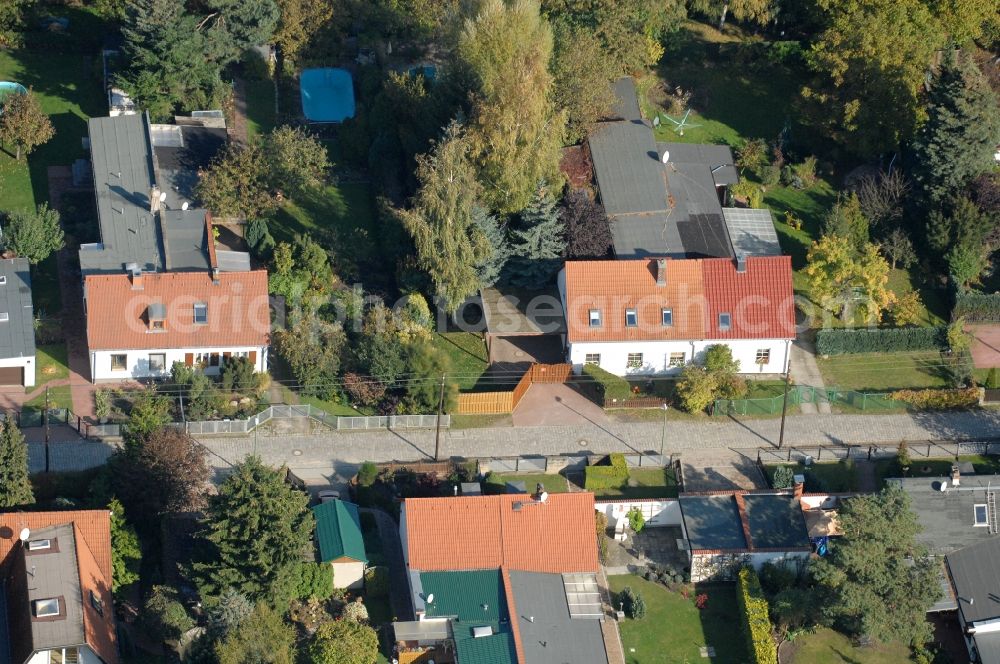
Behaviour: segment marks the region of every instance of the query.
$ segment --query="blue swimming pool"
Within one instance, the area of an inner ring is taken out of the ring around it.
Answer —
[[[306,118],[313,122],[341,122],[355,115],[355,101],[351,74],[346,70],[338,68],[315,68],[303,70],[300,77],[300,89],[303,111]]]

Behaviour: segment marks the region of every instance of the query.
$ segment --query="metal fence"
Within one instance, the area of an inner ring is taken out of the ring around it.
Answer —
[[[278,419],[309,418],[337,430],[363,430],[421,428],[432,428],[437,426],[438,415],[428,415],[359,416],[355,417],[333,416],[320,409],[310,405],[275,404],[246,419],[175,422],[173,426],[183,429],[193,435],[234,434],[245,434],[272,420]],[[80,433],[86,437],[100,438],[109,437],[119,437],[121,433],[121,424],[100,424],[82,426]],[[450,427],[450,415],[442,415],[440,425],[444,428]],[[39,414],[39,424],[25,426],[41,426],[41,419]],[[65,417],[73,419],[70,414]],[[50,419],[50,423],[56,422]]]
[[[794,406],[810,403],[828,403],[834,406],[862,411],[881,410],[899,410],[906,409],[908,404],[890,399],[890,393],[869,393],[837,388],[819,388],[808,386],[797,385],[789,387],[788,396],[788,406]],[[770,397],[732,400],[726,399],[715,399],[712,411],[713,416],[746,415],[772,415],[781,414],[784,396],[780,394]]]
[[[478,458],[479,467],[497,473],[541,473],[549,471],[556,472],[560,470],[581,471],[587,466],[591,459],[589,455],[571,454],[566,455],[503,457]],[[673,461],[671,455],[645,454],[624,454],[625,462],[631,468],[661,468],[671,465]],[[605,455],[592,455],[598,459]]]
[[[895,457],[899,450],[898,445],[841,445],[790,446],[784,449],[762,448],[755,448],[744,450],[745,455],[752,457],[755,452],[761,463],[768,464],[787,462],[802,462],[807,458],[815,462],[829,462],[847,459],[864,460],[882,459]],[[907,442],[907,451],[912,459],[953,458],[966,455],[1000,455],[1000,443],[983,441],[953,442],[948,443],[927,441],[925,442]]]

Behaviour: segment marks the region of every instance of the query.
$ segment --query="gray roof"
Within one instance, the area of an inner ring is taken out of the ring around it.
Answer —
[[[636,213],[664,212],[669,209],[664,171],[657,152],[651,129],[640,120],[600,123],[589,136],[589,143],[602,201],[608,216]]]
[[[979,655],[979,662],[982,664],[1000,664],[1000,632],[990,632],[975,635],[973,639],[976,649]]]
[[[671,213],[666,212],[659,213],[620,215],[610,219],[615,255],[619,259],[664,256],[674,258],[684,258],[686,255],[682,244],[678,225],[673,222]]]
[[[675,206],[671,219],[676,224],[683,252],[689,258],[718,257],[732,258],[733,254],[720,203],[719,196],[707,167],[702,164],[690,164],[668,163],[665,167],[669,189]]]
[[[735,499],[731,494],[714,496],[694,495],[681,495],[679,500],[688,541],[692,550],[707,549],[746,549],[747,545]]]
[[[944,492],[940,491],[941,482],[947,478],[909,478],[888,480],[900,484],[910,497],[912,509],[915,513],[923,530],[917,535],[917,541],[927,546],[931,553],[941,555],[995,537],[988,527],[974,527],[974,505],[987,503],[986,495],[988,487],[1000,487],[1000,476],[976,476],[962,475],[959,488],[950,485]]]
[[[82,595],[73,524],[65,524],[32,531],[30,539],[57,539],[58,551],[29,555],[20,554],[28,577],[26,602],[20,604],[14,609],[15,603],[9,599],[11,609],[33,612],[33,601],[50,598],[62,598],[66,617],[50,621],[30,620],[30,648],[35,651],[82,644],[86,642],[83,617]],[[29,637],[26,633],[19,638]],[[23,573],[19,570],[14,573]]]
[[[529,572],[510,571],[510,582],[517,614],[511,616],[511,620],[517,620],[526,661],[539,664],[608,664],[600,621],[592,618],[571,618],[561,575]]]
[[[994,538],[954,551],[946,556],[946,562],[958,599],[959,607],[967,623],[1000,618],[1000,539]]]
[[[221,272],[243,272],[251,270],[251,260],[249,252],[225,250],[216,250],[217,266]]]
[[[481,289],[480,298],[488,331],[493,334],[512,335],[526,335],[565,333],[566,328],[564,314],[558,291],[554,289],[547,289],[541,292],[514,288],[507,285],[499,284],[495,287]]]
[[[777,256],[782,254],[780,245],[771,214],[770,210],[766,209],[736,208],[723,208],[722,210],[727,229],[736,255],[751,256]]]
[[[767,494],[745,494],[743,497],[746,515],[753,547],[757,549],[762,548],[788,549],[811,546],[799,500],[786,494],[779,495]]]
[[[145,270],[159,270],[163,268],[162,248],[154,217],[150,211],[150,193],[155,183],[153,153],[144,115],[124,115],[115,117],[90,118],[89,123],[90,146],[101,238],[101,245],[80,250],[81,269],[85,274],[99,272],[121,272],[127,263],[136,262]]]
[[[734,159],[729,146],[714,144],[668,143],[657,143],[657,148],[661,154],[664,150],[669,152],[669,163],[701,164],[707,166],[715,184],[720,185],[728,185],[735,184],[740,180],[734,164]]]
[[[634,79],[631,77],[620,77],[614,81],[612,85],[615,102],[612,112],[614,117],[621,120],[642,120]]]
[[[35,353],[35,342],[33,322],[33,311],[29,262],[25,258],[0,259],[0,281],[5,281],[0,286],[0,313],[7,313],[8,320],[0,322],[0,358],[34,357]]]
[[[177,209],[161,211],[160,217],[164,239],[164,250],[167,270],[178,271],[204,271],[210,268],[206,244],[206,211],[202,209],[191,209],[184,211]]]

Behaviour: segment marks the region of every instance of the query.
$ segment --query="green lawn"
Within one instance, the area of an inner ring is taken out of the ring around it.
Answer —
[[[852,644],[849,638],[828,628],[818,628],[813,632],[801,635],[787,648],[792,654],[788,664],[907,664],[912,661],[910,649],[905,645],[897,643],[868,647],[857,647]]]
[[[447,332],[443,333],[434,333],[433,344],[449,357],[450,367],[450,374],[458,386],[460,391],[469,391],[473,390],[488,366],[487,352],[484,340],[480,335],[468,332]],[[513,389],[513,385],[495,388],[508,390]]]
[[[950,475],[951,468],[954,463],[954,459],[923,459],[911,453],[911,466],[905,476],[910,477],[944,477]],[[966,455],[959,457],[959,461],[972,463],[977,475],[987,475],[1000,474],[1000,456]],[[879,459],[875,464],[875,472],[880,485],[885,478],[900,477],[904,475],[895,458]]]
[[[805,475],[805,491],[810,493],[835,492],[850,492],[858,490],[858,480],[855,465],[841,462],[819,463],[813,463],[808,467],[801,464],[775,464],[766,466],[769,477],[773,477],[774,470],[780,466],[790,466],[794,473]]]
[[[100,61],[98,57],[84,57],[74,54],[62,54],[45,51],[0,51],[0,80],[14,81],[32,89],[55,128],[55,136],[46,144],[38,148],[25,160],[18,162],[10,155],[0,151],[0,210],[29,208],[48,199],[47,169],[51,165],[70,165],[76,158],[87,157],[80,140],[87,135],[87,119],[92,116],[107,114],[106,99],[102,93]]]
[[[248,137],[251,138],[271,131],[276,125],[275,109],[275,100],[274,85],[271,79],[262,80],[245,80],[245,87]]]
[[[488,483],[483,492],[490,493],[503,493],[505,483],[523,481],[528,492],[533,494],[537,484],[541,483],[547,493],[564,493],[569,491],[568,482],[564,476],[557,474],[538,473],[512,474],[501,474],[497,473],[491,477],[504,483]]]
[[[901,352],[840,355],[831,356],[826,359],[818,357],[817,362],[826,386],[863,391],[891,391],[895,389],[945,387],[949,384],[939,352]]]
[[[49,382],[69,378],[69,372],[66,344],[52,344],[36,346],[36,388]]]
[[[486,414],[480,415],[458,414],[452,413],[450,416],[450,429],[467,429],[497,427],[507,427],[512,426],[512,418],[510,414]]]
[[[615,597],[613,604],[618,607],[617,596],[626,585],[641,594],[648,610],[644,619],[636,621],[627,618],[619,625],[626,664],[691,663],[706,661],[700,656],[699,647],[712,646],[716,652],[713,662],[739,663],[752,661],[746,651],[743,627],[744,617],[738,612],[734,585],[698,585],[696,592],[709,594],[706,608],[700,611],[695,607],[693,598],[685,598],[668,590],[660,584],[647,581],[635,575],[608,576],[610,589]]]
[[[628,485],[620,489],[602,489],[597,492],[600,498],[633,498],[637,499],[648,498],[676,498],[678,494],[678,488],[673,470],[669,468],[634,468],[629,470],[629,476]]]

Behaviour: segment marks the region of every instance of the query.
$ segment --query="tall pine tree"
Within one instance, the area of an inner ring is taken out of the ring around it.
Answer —
[[[973,178],[993,168],[993,155],[1000,130],[1000,108],[996,97],[978,67],[968,58],[949,52],[929,95],[928,118],[913,145],[913,174],[927,207],[934,208],[967,186]]]
[[[203,561],[194,564],[194,572],[204,593],[218,595],[231,588],[253,599],[272,596],[278,582],[293,566],[302,562],[303,553],[308,551],[314,527],[313,515],[308,508],[308,496],[286,484],[283,471],[265,466],[259,457],[251,456],[238,465],[209,500],[203,537],[207,547]]]
[[[512,248],[514,256],[509,263],[508,280],[512,285],[532,289],[542,288],[548,284],[560,267],[566,247],[564,229],[555,200],[547,184],[543,182],[539,186],[530,205],[521,212],[520,226],[512,231]]]
[[[511,248],[507,237],[505,225],[500,222],[497,217],[481,206],[474,206],[473,211],[473,221],[482,233],[489,248],[489,254],[475,265],[478,276],[480,286],[486,288],[492,287],[499,279],[503,269],[511,255]]]
[[[29,479],[28,458],[28,451],[23,435],[13,420],[8,417],[0,424],[0,508],[5,508],[35,503],[31,484]]]

